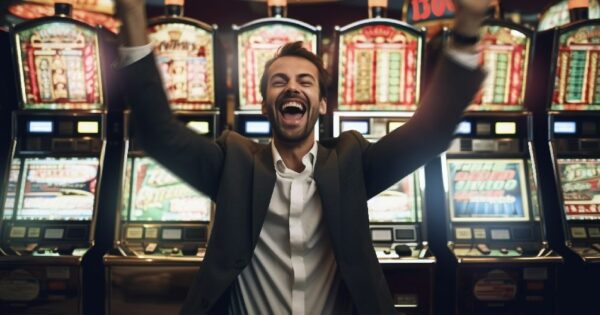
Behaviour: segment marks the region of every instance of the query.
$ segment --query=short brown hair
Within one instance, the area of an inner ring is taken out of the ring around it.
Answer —
[[[327,97],[327,88],[329,84],[329,75],[327,71],[324,67],[322,59],[320,57],[303,47],[303,42],[301,41],[288,43],[278,49],[276,55],[265,63],[264,70],[260,82],[260,92],[263,99],[266,99],[266,95],[268,79],[268,70],[275,61],[281,57],[292,56],[303,58],[309,61],[317,67],[318,71],[318,79],[320,100]]]

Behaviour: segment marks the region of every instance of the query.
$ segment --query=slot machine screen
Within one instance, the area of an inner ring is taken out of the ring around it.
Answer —
[[[264,65],[269,59],[273,58],[277,50],[282,46],[287,43],[298,41],[303,41],[306,49],[317,54],[317,36],[313,33],[291,25],[283,24],[271,24],[254,28],[243,32],[238,35],[238,45],[237,49],[238,67],[239,101],[241,110],[257,110],[261,108],[260,80],[264,70]]]
[[[412,173],[380,194],[370,199],[368,203],[369,218],[370,222],[379,222],[394,223],[413,222],[417,222],[417,212],[420,211],[420,203],[419,188],[417,178],[417,173]]]
[[[149,30],[149,37],[154,46],[157,61],[172,109],[177,110],[198,110],[214,108],[214,96],[213,37],[211,33],[201,28],[192,25],[180,23],[169,23],[151,26]]]
[[[394,26],[393,25],[370,25],[342,34],[339,40],[340,50],[339,54],[338,97],[338,109],[343,110],[415,110],[419,101],[421,73],[422,37]]]
[[[21,163],[21,159],[14,159],[11,163],[9,174],[8,182],[5,199],[3,217],[5,219],[11,219],[13,215],[18,183],[20,171]]]
[[[600,64],[599,60],[600,56],[600,26],[596,25],[590,25],[573,30],[562,34],[559,38],[558,56],[556,62],[556,68],[552,98],[551,110],[600,110]]]
[[[529,216],[527,186],[524,161],[515,159],[463,159],[448,159],[447,164],[449,191],[449,201],[452,221],[456,222],[515,221],[529,221]]]
[[[91,220],[94,206],[99,167],[99,158],[25,158],[23,162],[23,173],[19,188],[19,193],[16,214],[16,220]]]
[[[152,159],[147,157],[132,158],[127,167],[129,171],[126,177],[128,187],[125,188],[125,197],[130,221],[202,221],[206,222],[210,221],[211,200],[183,182]]]
[[[481,63],[487,72],[487,76],[480,90],[469,109],[475,111],[489,110],[500,111],[522,110],[523,106],[530,48],[531,42],[530,38],[520,31],[507,27],[488,25],[481,27],[482,58]]]
[[[53,22],[31,27],[17,32],[15,37],[16,41],[18,66],[21,91],[21,98],[24,109],[55,109],[86,110],[101,109],[103,102],[97,35],[94,30],[67,22]]]
[[[557,159],[559,171],[561,190],[564,204],[563,205],[567,220],[600,220],[600,159]]]

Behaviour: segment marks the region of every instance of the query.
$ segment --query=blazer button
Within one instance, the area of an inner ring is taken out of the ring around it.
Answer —
[[[234,262],[234,264],[235,268],[240,269],[244,268],[246,264],[246,261],[244,259],[240,258],[238,259]]]

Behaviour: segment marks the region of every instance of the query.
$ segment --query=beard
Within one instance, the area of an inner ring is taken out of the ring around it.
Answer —
[[[313,134],[315,125],[318,117],[314,104],[311,104],[310,100],[307,96],[300,93],[290,94],[290,92],[285,91],[278,96],[274,103],[268,105],[267,116],[272,125],[273,135],[278,141],[291,145],[300,143],[306,140]],[[291,99],[301,99],[306,108],[302,118],[306,120],[303,126],[300,127],[300,130],[290,131],[285,128],[281,123],[282,115],[284,115],[281,110],[283,104]]]

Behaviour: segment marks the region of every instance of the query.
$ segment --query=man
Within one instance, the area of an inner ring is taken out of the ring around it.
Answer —
[[[367,209],[367,200],[396,182],[445,149],[464,109],[476,92],[484,75],[477,67],[474,41],[487,7],[487,0],[464,0],[457,4],[456,41],[441,61],[418,110],[410,121],[373,145],[356,132],[346,132],[335,139],[315,143],[313,129],[318,116],[326,112],[326,73],[319,58],[303,49],[300,42],[286,45],[275,58],[267,63],[261,83],[262,111],[273,125],[273,142],[268,145],[258,144],[234,132],[226,131],[214,143],[196,134],[176,121],[170,111],[148,42],[143,0],[117,0],[123,23],[122,34],[125,41],[122,49],[123,77],[133,111],[133,122],[145,151],[190,184],[212,198],[217,204],[210,242],[202,265],[182,310],[182,314],[325,314],[334,313],[387,314],[394,313],[392,298],[372,246]]]

